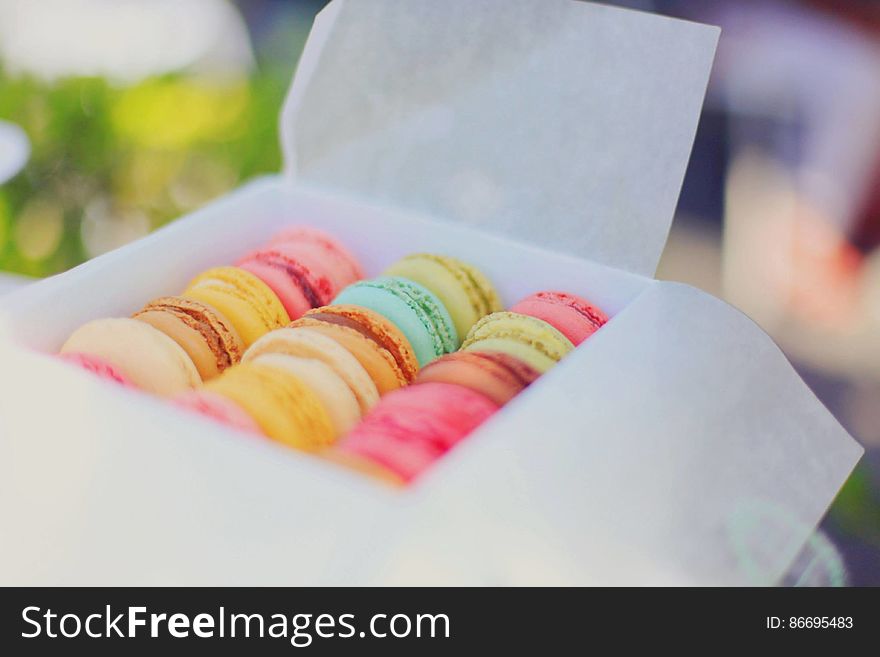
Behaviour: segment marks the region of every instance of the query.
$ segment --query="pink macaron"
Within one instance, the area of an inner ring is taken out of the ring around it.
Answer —
[[[259,435],[264,435],[260,428],[247,412],[231,400],[221,395],[205,390],[200,390],[183,394],[175,399],[174,403],[178,406],[212,419],[226,426],[248,433]]]
[[[357,258],[338,240],[320,230],[303,226],[296,226],[279,232],[270,242],[270,246],[275,247],[290,257],[301,260],[306,264],[330,277],[337,287],[337,293],[350,284],[364,278],[364,272]]]
[[[371,461],[391,472],[407,482],[412,481],[499,409],[498,405],[487,397],[471,389],[448,383],[430,382],[397,390],[388,394],[338,446],[339,452]]]
[[[248,254],[236,263],[238,267],[255,275],[267,285],[280,300],[291,320],[297,319],[309,310],[325,305],[335,296],[336,286],[328,275],[315,268],[306,265],[301,259],[293,258],[273,247],[267,247]]]
[[[568,293],[551,291],[543,291],[528,296],[510,308],[511,312],[527,315],[543,320],[558,330],[576,346],[588,338],[608,321],[607,314],[583,298]]]
[[[59,354],[57,358],[82,368],[94,374],[103,379],[115,382],[127,387],[135,387],[133,383],[126,378],[114,365],[105,359],[95,355],[78,352],[66,352],[68,353]]]
[[[265,247],[249,253],[235,264],[260,278],[278,297],[292,320],[297,319],[309,310],[326,305],[346,286],[363,277],[360,265],[351,253],[336,240],[320,231],[298,227],[281,232]]]

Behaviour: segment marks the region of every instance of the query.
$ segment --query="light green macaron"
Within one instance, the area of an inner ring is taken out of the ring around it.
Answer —
[[[489,351],[500,351],[521,359],[542,373],[546,372],[562,358],[574,349],[572,342],[556,329],[545,321],[528,316],[510,312],[497,312],[487,316],[474,325],[462,346],[462,350]]]

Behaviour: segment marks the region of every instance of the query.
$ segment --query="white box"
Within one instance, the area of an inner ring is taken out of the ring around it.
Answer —
[[[802,383],[773,342],[741,313],[693,288],[649,279],[664,243],[686,166],[718,34],[715,28],[570,0],[369,0],[334,0],[316,20],[282,115],[285,174],[259,180],[133,244],[4,298],[0,406],[0,582],[7,584],[333,584],[345,583],[580,584],[762,584],[778,582],[863,452]],[[399,493],[314,458],[228,430],[145,395],[114,387],[35,352],[54,352],[73,329],[93,317],[131,314],[150,298],[178,292],[200,269],[230,262],[292,221],[315,225],[336,234],[361,257],[369,276],[408,252],[432,250],[478,263],[497,284],[507,304],[539,288],[559,288],[586,295],[613,316],[609,324],[461,444],[414,486]]]

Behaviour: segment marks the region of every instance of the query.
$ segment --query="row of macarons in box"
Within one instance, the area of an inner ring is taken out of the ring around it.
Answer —
[[[444,255],[416,254],[401,258],[376,279],[365,279],[357,258],[335,238],[313,228],[297,227],[281,232],[265,246],[243,257],[236,265],[213,268],[196,277],[180,295],[156,298],[130,317],[96,319],[75,330],[61,348],[61,358],[116,382],[174,399],[174,403],[244,431],[270,438],[398,483],[409,482],[608,320],[604,313],[581,297],[551,290],[530,295],[505,312],[493,283],[475,266]]]

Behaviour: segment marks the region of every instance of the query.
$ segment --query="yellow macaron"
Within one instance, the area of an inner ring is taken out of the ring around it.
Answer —
[[[237,267],[217,267],[204,272],[190,283],[183,295],[188,298],[194,299],[215,308],[231,322],[247,348],[260,337],[271,330],[284,326],[290,322],[290,318],[277,296],[266,284],[253,274]]]
[[[275,353],[267,353],[253,359],[257,363],[287,370],[307,385],[321,401],[328,413],[334,428],[335,438],[347,434],[361,418],[361,411],[356,397],[346,383],[329,365],[319,359],[298,357]]]
[[[204,389],[231,399],[247,412],[267,436],[288,446],[307,451],[316,451],[332,443],[335,438],[335,431],[329,413],[315,393],[300,378],[284,368],[256,362],[249,362],[232,367],[206,385]]]

